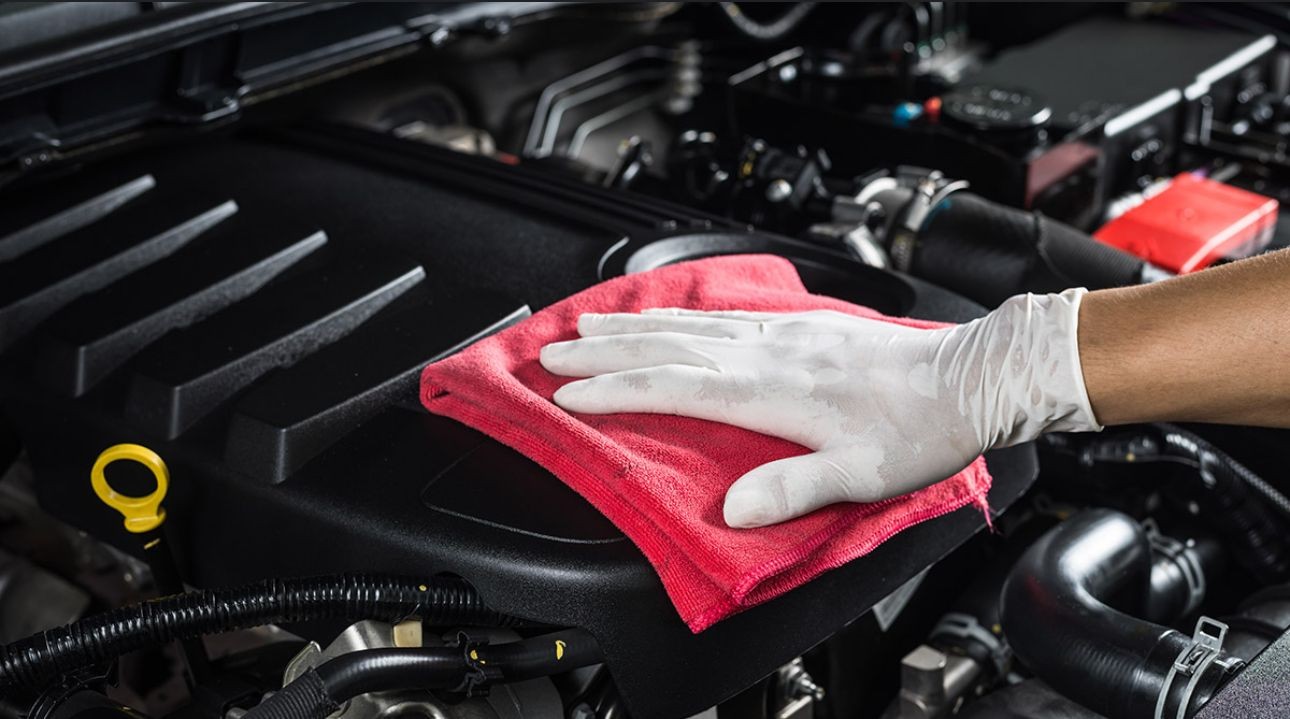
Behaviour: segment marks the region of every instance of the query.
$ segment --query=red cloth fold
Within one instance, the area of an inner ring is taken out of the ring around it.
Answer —
[[[555,389],[572,380],[550,374],[538,362],[540,348],[550,342],[577,338],[576,321],[581,313],[633,312],[652,307],[680,307],[705,310],[796,311],[828,309],[920,327],[934,327],[935,323],[885,317],[870,309],[807,292],[790,262],[773,256],[743,255],[696,260],[610,280],[544,309],[528,319],[426,368],[421,377],[421,398],[428,411],[459,420],[530,457],[587,499],[639,547],[654,567],[683,620],[695,633],[742,609],[764,602],[871,551],[902,529],[973,503],[983,507],[991,479],[981,457],[956,476],[914,493],[877,503],[835,505],[780,525],[741,531],[725,526],[721,509],[726,489],[744,473],[766,462],[808,452],[800,445],[734,427],[697,419],[648,414],[570,415],[550,401]]]

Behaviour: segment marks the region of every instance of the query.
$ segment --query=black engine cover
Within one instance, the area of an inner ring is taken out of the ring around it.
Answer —
[[[189,583],[201,586],[354,570],[420,575],[448,572],[468,578],[497,610],[552,624],[584,627],[596,636],[633,717],[682,717],[724,700],[833,633],[984,526],[971,507],[911,529],[864,558],[696,636],[685,629],[643,555],[588,504],[535,464],[473,431],[422,411],[417,402],[417,373],[425,364],[609,275],[710,254],[763,250],[792,258],[810,287],[895,314],[963,321],[981,308],[916,280],[874,270],[818,247],[749,231],[692,211],[516,167],[351,129],[317,128],[207,138],[122,154],[8,193],[0,223],[0,339],[4,414],[30,454],[45,509],[133,552],[118,515],[96,501],[87,476],[97,453],[115,442],[138,442],[156,449],[172,467],[168,525]],[[991,453],[992,506],[1001,511],[1024,491],[1036,474],[1033,450],[1024,447]]]

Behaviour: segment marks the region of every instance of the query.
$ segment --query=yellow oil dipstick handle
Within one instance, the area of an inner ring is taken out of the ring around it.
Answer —
[[[157,453],[142,445],[125,443],[109,447],[98,456],[91,470],[91,483],[93,491],[104,504],[123,515],[125,529],[137,537],[152,573],[159,595],[164,596],[182,593],[184,589],[182,578],[162,530],[167,514],[162,504],[168,492],[170,482],[169,469]],[[105,472],[108,465],[119,461],[130,461],[143,465],[153,474],[156,485],[152,492],[143,496],[132,496],[117,492],[106,479]],[[190,689],[208,680],[212,675],[208,656],[200,639],[181,640],[189,672],[187,678]]]
[[[99,455],[91,470],[91,482],[93,490],[102,502],[123,515],[125,529],[132,534],[143,534],[159,528],[165,522],[166,514],[162,504],[169,487],[169,471],[161,457],[146,447],[135,444],[119,444],[108,448]],[[156,483],[155,490],[144,496],[132,496],[119,493],[112,488],[105,475],[105,470],[108,465],[121,460],[129,460],[143,465],[151,471]]]

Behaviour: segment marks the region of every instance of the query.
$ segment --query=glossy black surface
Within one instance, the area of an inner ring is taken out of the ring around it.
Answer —
[[[937,319],[966,320],[981,308],[924,284],[860,266],[843,254],[745,230],[691,210],[554,176],[354,130],[316,129],[207,139],[103,159],[75,174],[7,193],[10,206],[40,205],[34,223],[145,175],[156,184],[104,217],[0,264],[4,276],[69,277],[46,263],[95,270],[156,234],[231,199],[238,210],[173,252],[100,285],[79,286],[42,321],[19,321],[0,376],[5,419],[20,432],[37,474],[40,502],[54,514],[129,549],[119,517],[94,499],[87,474],[98,452],[119,441],[143,442],[160,452],[173,470],[168,524],[190,584],[216,587],[258,578],[359,570],[415,574],[454,573],[471,581],[498,610],[551,624],[584,627],[596,637],[633,717],[688,716],[729,697],[836,631],[983,527],[981,512],[968,508],[904,532],[870,555],[696,636],[683,625],[643,555],[587,503],[535,464],[472,430],[422,411],[416,397],[419,366],[616,272],[699,256],[736,251],[772,252],[794,258],[809,286],[890,311]],[[1033,451],[1025,446],[991,454],[993,509],[1004,509],[1031,484],[1036,469]],[[293,255],[247,285],[246,269],[295,247]],[[5,290],[9,306],[45,289]],[[326,234],[306,249],[293,243]],[[724,237],[716,244],[686,238]]]

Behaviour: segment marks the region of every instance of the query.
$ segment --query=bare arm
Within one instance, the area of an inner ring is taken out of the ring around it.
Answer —
[[[1145,421],[1186,420],[1290,426],[1290,250],[1153,285],[1090,293],[1076,288],[1060,294],[1015,296],[981,319],[951,328],[923,331],[832,312],[788,314],[662,310],[639,315],[584,315],[578,326],[583,339],[546,346],[540,359],[551,372],[585,379],[562,386],[553,399],[562,407],[580,413],[654,412],[710,419],[789,439],[815,451],[754,468],[731,486],[725,505],[726,522],[739,528],[775,523],[836,501],[873,501],[922,488],[964,468],[983,451],[1031,440],[1050,431],[1096,431],[1101,425]]]
[[[1172,420],[1290,427],[1290,249],[1154,284],[1089,293],[1083,300],[1079,321],[1078,342],[1085,383],[1096,418],[1103,424]]]

